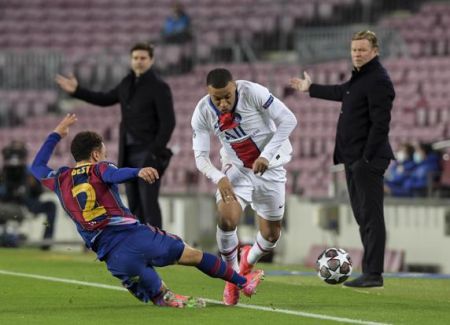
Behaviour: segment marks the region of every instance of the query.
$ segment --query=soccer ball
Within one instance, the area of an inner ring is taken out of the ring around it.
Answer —
[[[351,274],[352,270],[352,261],[349,255],[345,250],[337,248],[328,248],[321,253],[318,258],[316,263],[316,267],[318,272],[318,276],[328,284],[337,284],[342,283],[348,279]]]

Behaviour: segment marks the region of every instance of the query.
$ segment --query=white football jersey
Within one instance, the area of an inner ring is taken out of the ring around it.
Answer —
[[[291,159],[292,147],[288,138],[296,124],[296,119],[292,112],[279,100],[271,94],[267,88],[253,82],[236,80],[237,88],[236,102],[233,113],[234,121],[238,124],[234,128],[222,131],[219,127],[219,120],[220,112],[215,106],[208,95],[202,98],[196,106],[191,122],[193,130],[193,150],[197,152],[210,152],[210,133],[218,137],[222,145],[221,154],[223,164],[230,162],[238,168],[251,168],[254,161],[260,156],[269,160],[269,168],[283,165]],[[277,126],[283,125],[284,131]]]

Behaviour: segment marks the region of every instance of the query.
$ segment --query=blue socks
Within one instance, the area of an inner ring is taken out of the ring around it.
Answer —
[[[246,282],[246,278],[242,276],[236,272],[221,259],[218,257],[209,253],[204,252],[203,257],[200,263],[196,266],[199,270],[208,275],[215,278],[219,278],[237,285],[240,289]]]

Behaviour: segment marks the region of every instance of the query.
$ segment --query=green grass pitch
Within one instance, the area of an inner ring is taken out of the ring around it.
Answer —
[[[161,276],[172,290],[179,293],[204,297],[209,300],[205,309],[191,309],[179,310],[155,307],[150,304],[143,304],[120,288],[120,283],[108,273],[104,264],[96,260],[92,253],[74,253],[44,252],[28,249],[0,249],[0,324],[122,324],[260,324],[358,324],[450,324],[450,279],[419,279],[385,278],[385,289],[358,290],[325,284],[314,276],[267,276],[254,297],[241,299],[242,307],[227,307],[218,303],[222,297],[223,283],[220,279],[210,279],[194,268],[175,266],[157,269]],[[264,270],[300,270],[301,267],[261,264]],[[78,283],[55,282],[55,278],[74,280]],[[42,276],[47,278],[34,278],[23,275]]]

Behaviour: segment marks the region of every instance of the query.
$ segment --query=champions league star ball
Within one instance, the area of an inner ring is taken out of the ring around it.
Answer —
[[[342,283],[348,279],[351,274],[352,270],[352,261],[349,255],[345,250],[337,248],[328,248],[320,254],[317,260],[316,264],[316,268],[318,272],[318,276],[328,284],[337,284]]]

